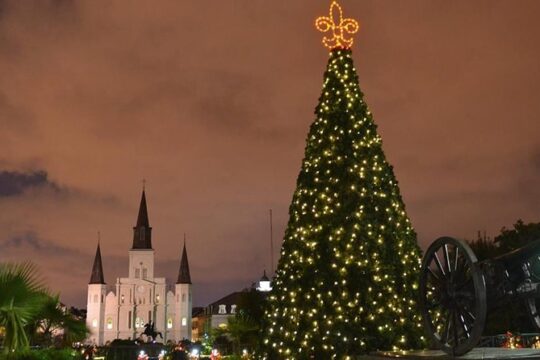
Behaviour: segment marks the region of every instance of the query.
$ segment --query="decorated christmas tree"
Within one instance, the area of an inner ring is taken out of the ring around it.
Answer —
[[[414,231],[408,218],[392,167],[386,160],[376,126],[360,89],[351,51],[353,39],[348,36],[358,31],[359,26],[355,20],[343,18],[340,6],[333,1],[328,17],[317,18],[316,25],[319,30],[331,34],[322,40],[330,52],[321,96],[315,111],[316,118],[309,131],[304,158],[289,212],[290,216],[265,320],[264,341],[265,356],[269,359],[339,359],[377,349],[403,349],[419,346],[421,342],[420,320],[416,306],[417,286],[421,256]]]

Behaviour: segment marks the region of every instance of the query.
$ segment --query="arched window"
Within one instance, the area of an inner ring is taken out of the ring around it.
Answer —
[[[183,326],[187,326],[187,319],[186,317],[182,317],[181,321],[181,325]]]
[[[222,304],[218,306],[220,307],[219,308],[218,313],[221,314],[225,314],[227,313],[226,309],[226,305]]]
[[[143,326],[143,324],[142,320],[138,317],[136,317],[135,322],[135,328],[139,328]]]
[[[110,318],[107,318],[106,325],[108,330],[114,329],[113,328],[113,322],[112,318],[108,317]]]

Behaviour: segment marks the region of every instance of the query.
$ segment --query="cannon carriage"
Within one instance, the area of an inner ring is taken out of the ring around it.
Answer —
[[[448,237],[441,237],[431,244],[423,257],[420,280],[420,305],[426,330],[432,343],[450,355],[462,355],[469,351],[479,342],[483,332],[488,314],[512,301],[522,301],[534,325],[540,330],[540,241],[533,242],[519,249],[495,258],[478,261],[472,249],[463,241]]]

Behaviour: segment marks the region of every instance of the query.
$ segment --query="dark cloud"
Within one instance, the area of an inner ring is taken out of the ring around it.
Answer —
[[[60,187],[56,184],[48,179],[47,171],[39,170],[28,172],[22,172],[2,170],[0,173],[0,197],[5,197],[19,195],[23,194],[27,189],[48,187],[56,191],[60,191]]]
[[[27,249],[45,256],[55,255],[56,256],[80,256],[80,252],[74,249],[67,247],[58,245],[57,243],[40,238],[35,232],[27,232],[22,234],[12,236],[11,238],[0,243],[0,250],[7,251],[11,249]]]

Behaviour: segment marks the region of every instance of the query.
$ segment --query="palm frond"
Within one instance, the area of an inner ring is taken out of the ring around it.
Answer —
[[[28,347],[29,343],[25,327],[38,315],[42,308],[44,303],[49,295],[43,281],[38,275],[37,268],[29,262],[19,264],[7,263],[0,263],[0,326],[5,328],[4,348],[6,351]]]

